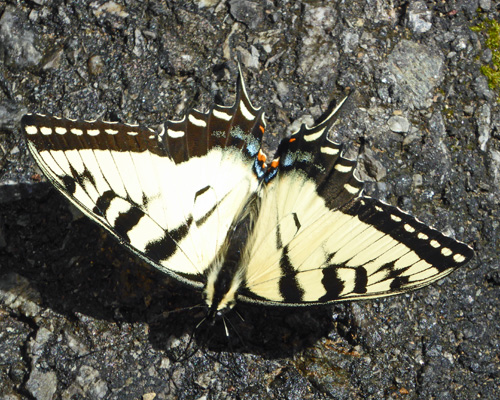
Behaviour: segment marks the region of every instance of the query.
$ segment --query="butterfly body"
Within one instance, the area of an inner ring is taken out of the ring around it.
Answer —
[[[236,99],[232,107],[213,105],[206,114],[192,109],[181,121],[167,121],[159,134],[141,126],[91,121],[77,121],[32,114],[23,117],[22,124],[30,150],[41,169],[56,188],[89,217],[107,230],[126,247],[155,267],[183,282],[202,290],[210,315],[223,314],[239,300],[269,305],[289,305],[298,306],[387,296],[422,287],[446,275],[469,260],[474,253],[470,247],[442,234],[395,207],[361,195],[363,183],[354,176],[356,161],[343,157],[342,146],[328,139],[328,131],[336,119],[342,103],[319,124],[312,127],[302,126],[300,130],[280,143],[276,154],[268,165],[260,147],[265,125],[263,110],[251,106],[240,71]]]

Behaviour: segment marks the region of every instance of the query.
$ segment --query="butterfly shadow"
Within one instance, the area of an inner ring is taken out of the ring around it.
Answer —
[[[0,221],[6,244],[0,248],[0,276],[16,274],[28,280],[40,295],[42,305],[72,319],[77,312],[104,321],[130,323],[147,321],[148,311],[159,297],[165,310],[178,308],[165,293],[179,285],[160,272],[148,267],[116,242],[109,234],[75,210],[71,210],[64,198],[48,185],[39,184],[26,189],[22,199],[3,204],[0,214]]]
[[[19,201],[13,202],[1,212],[8,244],[0,253],[0,275],[15,273],[27,278],[39,292],[44,306],[72,320],[77,313],[112,324],[125,324],[146,323],[149,329],[148,339],[154,348],[169,352],[177,346],[172,353],[182,357],[197,349],[218,353],[230,351],[255,354],[268,358],[279,358],[291,355],[327,335],[333,330],[332,307],[271,307],[241,303],[223,317],[214,321],[203,321],[206,313],[200,293],[173,280],[142,262],[123,248],[109,235],[86,218],[76,218],[63,198],[47,185],[40,184],[33,193]]]
[[[160,317],[155,322],[150,324],[150,339],[153,346],[167,352],[171,351],[172,338],[179,338],[184,334],[183,344],[177,343],[179,347],[173,356],[182,358],[199,350],[206,350],[216,353],[247,353],[261,356],[268,359],[288,357],[317,342],[320,338],[325,337],[334,329],[334,324],[331,307],[272,307],[252,304],[238,303],[236,307],[223,316],[212,321],[205,319],[206,312],[204,308],[171,313],[164,318]],[[184,329],[189,326],[189,333]]]

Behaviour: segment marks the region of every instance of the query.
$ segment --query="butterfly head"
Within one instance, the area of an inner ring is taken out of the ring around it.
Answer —
[[[233,274],[221,273],[221,268],[214,268],[208,275],[206,285],[204,291],[204,296],[205,302],[208,308],[208,319],[216,319],[221,317],[233,308],[236,303],[237,294],[242,284],[242,280],[239,273]]]
[[[210,306],[209,306],[206,318],[212,325],[216,321],[224,317],[225,314],[234,307],[235,301],[231,302],[224,306],[220,307],[219,306],[219,305],[215,303]]]

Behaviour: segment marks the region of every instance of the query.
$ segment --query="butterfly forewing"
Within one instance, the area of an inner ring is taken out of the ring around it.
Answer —
[[[207,269],[223,246],[230,228],[258,186],[254,160],[259,148],[264,124],[261,113],[252,107],[240,83],[234,107],[219,107],[218,113],[204,114],[194,110],[181,121],[168,121],[160,135],[145,127],[113,123],[77,121],[37,115],[26,115],[22,122],[32,154],[49,180],[84,213],[108,230],[125,245],[158,268],[196,286],[202,286]]]

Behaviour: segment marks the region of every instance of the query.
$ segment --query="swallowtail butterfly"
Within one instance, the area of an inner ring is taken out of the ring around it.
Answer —
[[[211,316],[219,315],[232,308],[237,300],[273,305],[299,306],[388,296],[423,287],[445,276],[472,258],[474,252],[469,246],[444,235],[401,210],[361,194],[363,184],[353,173],[357,162],[343,156],[342,146],[328,139],[328,130],[337,118],[341,104],[320,123],[312,127],[302,125],[299,131],[281,142],[275,156],[269,164],[260,148],[265,125],[264,112],[250,103],[240,69],[235,103],[231,108],[214,104],[206,114],[193,109],[182,120],[166,122],[160,133],[141,126],[97,121],[81,121],[31,114],[22,117],[22,126],[32,155],[51,183],[85,214],[115,236],[121,244],[158,269],[202,291]]]

